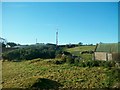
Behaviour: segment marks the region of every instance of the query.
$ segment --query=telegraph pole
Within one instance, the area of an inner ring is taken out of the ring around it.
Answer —
[[[36,45],[37,43],[37,37],[36,39]]]

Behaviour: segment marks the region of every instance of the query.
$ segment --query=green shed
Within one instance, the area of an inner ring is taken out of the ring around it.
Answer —
[[[120,43],[100,43],[102,44],[97,44],[95,50],[94,57],[95,55],[94,59],[95,57],[95,60],[105,60],[105,61],[109,60],[107,61],[112,60],[120,60]]]

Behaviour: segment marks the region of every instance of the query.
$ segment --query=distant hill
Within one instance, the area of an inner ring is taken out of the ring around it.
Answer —
[[[95,47],[95,44],[94,46],[79,46],[72,48],[67,48],[66,51],[70,52],[77,55],[80,53],[78,52],[86,51],[90,51],[90,50],[94,51]]]

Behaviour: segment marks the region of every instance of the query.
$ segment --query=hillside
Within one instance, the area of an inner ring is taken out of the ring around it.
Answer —
[[[93,56],[91,55],[93,54],[80,54],[81,52],[88,51],[94,51],[96,46],[77,46],[79,47],[70,48],[66,48],[65,51],[67,51],[77,56],[79,56],[84,59],[87,60],[91,60]]]
[[[118,73],[115,68],[111,68],[97,67],[90,67],[92,68],[86,67],[82,67],[66,64],[67,63],[58,65],[53,63],[53,60],[55,59],[45,59],[47,60],[39,59],[33,59],[35,60],[27,61],[17,62],[13,62],[7,61],[3,62],[3,83],[2,81],[3,88],[40,88],[45,89],[50,88],[48,89],[63,88],[103,88],[110,87],[108,88],[115,87],[115,86],[118,81]]]
[[[69,48],[64,49],[69,52],[78,56],[80,55],[80,52],[85,51],[94,51],[95,50],[95,46],[77,46],[79,47]]]
[[[66,62],[62,63],[58,62],[62,60],[62,58],[44,59],[37,58],[37,59],[28,60],[14,61],[9,61],[5,60],[1,63],[3,63],[2,67],[3,83],[2,81],[3,88],[34,88],[47,89],[66,88],[107,88],[120,87],[120,82],[119,73],[120,69],[117,67],[115,67],[115,64],[111,62],[96,62],[91,60],[92,58],[92,54],[80,54],[80,52],[94,50],[95,46],[78,46],[80,47],[69,48],[65,48],[64,50],[83,58],[83,60],[77,61],[77,60],[79,59],[75,59],[77,62],[77,65],[76,63],[72,64],[68,63],[69,60],[73,60],[71,58],[67,57]]]
[[[77,52],[88,51],[96,49],[95,48],[95,46],[80,46],[72,48],[67,48],[66,50],[72,53]]]

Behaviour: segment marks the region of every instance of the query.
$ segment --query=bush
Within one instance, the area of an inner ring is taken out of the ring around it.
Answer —
[[[120,68],[112,68],[107,72],[106,73],[108,77],[109,75],[109,79],[107,80],[107,84],[112,88],[113,87],[120,88],[120,85],[119,87],[120,84],[116,85],[112,86],[114,82],[120,82]]]
[[[79,62],[79,66],[84,67],[100,67],[98,66],[105,67],[115,67],[116,63],[113,61],[105,61],[91,60],[82,60]]]
[[[62,64],[64,62],[57,60],[53,63],[58,64]]]
[[[78,65],[82,59],[81,57],[75,57],[74,60],[74,64]]]
[[[15,59],[20,60],[20,54],[18,50],[14,50],[16,51],[11,51],[7,53],[2,54],[3,59],[6,60],[7,59],[11,61],[12,60],[17,60]]]
[[[75,58],[74,61],[75,64],[79,64],[80,60],[79,58]]]
[[[56,51],[55,46],[48,45],[36,46],[30,45],[32,46],[26,46],[28,47],[18,49],[11,51],[3,53],[2,57],[4,58],[2,59],[7,59],[11,61],[12,60],[21,60],[26,59],[24,60],[29,60],[37,58],[47,59],[50,58],[55,58],[55,53]]]
[[[62,54],[57,54],[55,58],[61,58],[62,56]]]
[[[55,58],[61,58],[62,56],[62,49],[60,48],[58,48],[55,53]]]
[[[91,60],[82,60],[81,62],[80,60],[80,65],[78,66],[85,67],[93,67],[97,65],[96,62],[95,62]]]
[[[115,67],[115,62],[113,61],[105,61],[103,66],[106,67]]]
[[[70,56],[66,56],[66,62],[70,64],[73,64],[74,62],[74,58],[73,60],[72,56],[68,55]]]
[[[77,65],[81,67],[86,67],[85,62],[83,59],[82,62],[81,60],[79,64]]]
[[[50,61],[54,64],[61,64],[65,63],[63,60],[59,59],[55,60]]]
[[[66,55],[62,55],[61,60],[61,61],[66,62]]]
[[[100,62],[96,60],[92,60],[93,64],[92,63],[92,67],[99,67],[100,66]]]

